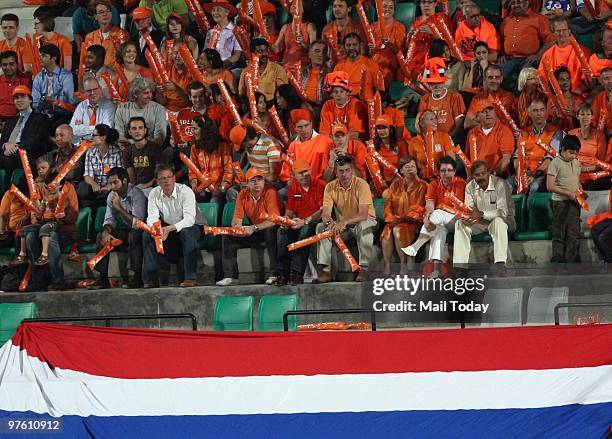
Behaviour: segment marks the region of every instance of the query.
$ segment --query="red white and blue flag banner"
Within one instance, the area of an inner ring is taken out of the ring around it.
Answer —
[[[612,325],[361,332],[297,333],[236,333],[100,328],[43,324],[24,324],[0,350],[0,424],[20,419],[62,419],[64,437],[127,438],[239,438],[340,438],[604,438],[612,425]],[[59,437],[53,433],[31,437]]]

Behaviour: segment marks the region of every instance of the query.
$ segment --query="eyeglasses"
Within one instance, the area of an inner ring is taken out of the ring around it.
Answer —
[[[111,10],[107,10],[109,9],[101,11],[96,11],[96,14],[99,15],[106,15],[111,13]]]
[[[160,181],[167,181],[172,179],[173,177],[174,179],[174,175],[169,176],[157,177],[157,180]]]

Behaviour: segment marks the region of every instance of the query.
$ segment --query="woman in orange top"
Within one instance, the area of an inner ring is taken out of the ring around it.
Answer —
[[[205,81],[205,86],[209,87],[217,82],[218,79],[223,79],[231,93],[236,94],[237,92],[237,78],[227,69],[224,66],[219,53],[216,49],[206,48],[200,55],[197,60],[197,65],[204,77]]]
[[[189,98],[186,92],[188,86],[192,79],[183,60],[178,51],[178,47],[174,47],[172,55],[173,57],[172,64],[167,69],[170,81],[162,85],[157,87],[156,98],[157,102],[173,112],[177,112],[186,107],[189,103]]]
[[[400,259],[400,274],[406,274],[408,269],[408,256],[401,249],[413,243],[417,234],[421,227],[422,221],[411,218],[410,214],[419,213],[413,206],[421,206],[424,213],[425,195],[427,191],[427,183],[418,177],[419,171],[417,159],[413,156],[405,156],[400,159],[399,166],[401,177],[396,179],[387,191],[387,196],[384,207],[384,218],[385,224],[381,236],[381,243],[384,261],[384,275],[390,275],[390,268],[394,247]]]
[[[409,141],[409,154],[416,157],[420,167],[423,171],[423,178],[430,179],[436,176],[435,162],[443,156],[447,155],[456,160],[455,150],[456,149],[450,137],[447,133],[437,131],[438,124],[435,114],[428,110],[417,116],[417,125],[419,133]],[[428,164],[427,146],[425,140],[426,134],[429,127],[433,132],[433,159],[429,162],[433,164],[433,170]]]
[[[399,164],[400,158],[408,155],[408,144],[402,139],[397,137],[396,130],[390,117],[386,115],[381,115],[376,121],[376,133],[373,139],[373,144],[376,151],[388,162],[399,169]],[[381,165],[380,165],[385,183],[390,184],[399,175]]]
[[[129,41],[120,45],[117,55],[117,62],[115,66],[118,74],[117,80],[118,90],[122,97],[127,98],[129,88],[134,80],[138,77],[148,78],[146,79],[154,80],[152,73],[149,69],[137,64],[137,58],[139,53],[137,44],[131,41]],[[125,81],[123,80],[122,75],[124,75]]]
[[[581,145],[577,158],[581,163],[581,172],[586,173],[602,170],[593,164],[589,163],[589,159],[595,159],[606,162],[607,146],[606,139],[604,133],[600,130],[593,127],[594,114],[592,106],[588,102],[584,102],[578,106],[577,115],[580,127],[572,130],[568,133],[578,137]],[[610,181],[610,177],[606,177],[593,181],[587,181],[582,174],[580,182],[591,190],[595,190]]]
[[[403,23],[394,18],[395,12],[395,0],[382,0],[382,13],[384,20],[385,29],[381,33],[381,21],[377,21],[370,25],[376,40],[383,43],[373,51],[372,58],[379,66],[384,78],[385,90],[391,82],[398,79],[399,66],[396,53],[403,50],[406,40],[406,29]]]
[[[435,13],[436,0],[420,0],[420,4],[422,15],[416,18],[412,24],[410,31],[410,35],[415,39],[415,46],[414,55],[410,61],[409,68],[411,71],[411,79],[416,79],[419,74],[423,71],[423,67],[425,63],[426,56],[429,51],[429,45],[432,39],[437,38],[426,23],[431,19],[443,18],[453,36],[454,31],[452,25],[447,15],[443,13]],[[409,48],[410,40],[410,36],[406,43]]]
[[[172,59],[173,47],[180,44],[186,44],[190,50],[195,61],[198,59],[199,51],[197,40],[191,36],[186,35],[183,19],[179,13],[171,13],[166,20],[167,28],[165,37],[161,41],[159,50],[163,60],[168,65],[172,63]]]
[[[538,95],[543,93],[537,77],[537,69],[531,67],[527,67],[522,69],[519,75],[517,87],[520,94],[518,98],[517,103],[519,118],[519,127],[522,129],[526,129],[530,122],[527,110],[532,97],[537,94]]]
[[[612,29],[604,26],[604,30],[602,34],[601,41],[602,53],[594,53],[589,59],[589,64],[593,73],[595,77],[599,77],[600,74],[603,69],[612,67]]]
[[[282,63],[287,70],[291,70],[295,76],[297,64],[305,65],[309,63],[308,50],[310,43],[316,40],[317,31],[314,23],[304,22],[300,23],[299,29],[297,29],[293,19],[292,21],[282,26],[277,39],[272,46],[272,52],[277,53],[284,51]],[[294,2],[300,7],[299,16],[303,17],[303,7],[302,2]],[[291,17],[295,17],[295,12],[294,10]]]
[[[199,116],[192,121],[192,131],[194,139],[190,149],[190,159],[198,168],[208,181],[209,185],[203,188],[202,183],[190,169],[188,177],[190,185],[196,195],[199,202],[217,202],[222,213],[225,197],[225,191],[230,188],[233,180],[233,170],[229,146],[223,141],[217,126],[212,120]]]

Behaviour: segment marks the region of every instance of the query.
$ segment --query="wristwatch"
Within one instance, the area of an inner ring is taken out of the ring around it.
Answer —
[[[307,225],[310,223],[310,219],[309,221],[307,217],[305,220],[304,218],[304,224]]]

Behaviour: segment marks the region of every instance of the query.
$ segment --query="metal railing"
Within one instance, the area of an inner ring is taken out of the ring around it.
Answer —
[[[605,307],[612,306],[612,302],[604,302],[602,303],[560,303],[555,306],[554,311],[554,315],[555,325],[560,325],[559,308],[572,308],[601,307]]]
[[[283,316],[283,321],[284,331],[288,331],[289,328],[288,323],[288,316],[293,315],[304,315],[327,314],[357,314],[366,313],[370,314],[370,320],[372,327],[372,331],[376,331],[376,315],[374,309],[327,309],[323,310],[303,310],[287,311]]]
[[[105,326],[110,328],[110,321],[125,320],[165,319],[190,319],[191,321],[193,331],[197,331],[197,318],[191,313],[171,313],[167,314],[143,314],[135,315],[131,314],[119,315],[83,316],[76,317],[63,317],[41,318],[36,318],[24,319],[22,323],[36,322],[45,323],[68,322],[101,321],[105,321]]]

